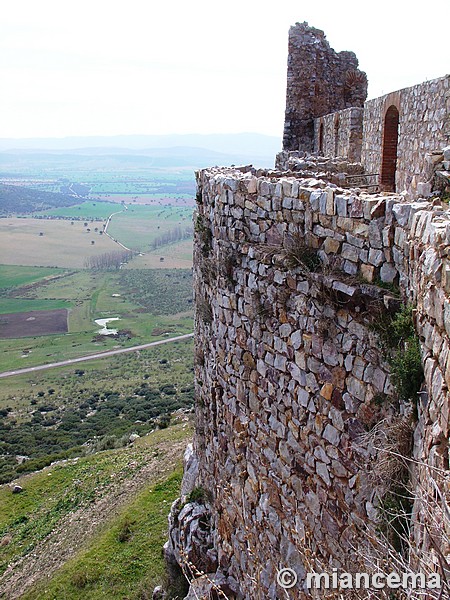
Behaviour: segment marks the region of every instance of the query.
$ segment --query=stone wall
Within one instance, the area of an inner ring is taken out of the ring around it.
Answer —
[[[367,76],[358,69],[358,61],[354,53],[345,51],[337,53],[331,48],[322,31],[309,26],[305,23],[297,23],[289,31],[289,45],[287,79],[286,107],[283,146],[284,150],[302,150],[312,152],[314,143],[314,118],[339,110],[351,107],[362,107],[367,95]]]
[[[363,118],[363,108],[350,108],[335,113],[329,114],[314,120],[314,152],[320,155],[331,157],[344,157],[353,162],[361,162]]]
[[[385,417],[388,422],[407,409],[390,401],[394,392],[376,333],[370,328],[374,315],[392,302],[391,295],[373,282],[399,282],[405,298],[415,303],[425,369],[426,389],[418,408],[414,455],[425,465],[416,472],[416,483],[428,494],[432,488],[429,468],[448,469],[448,406],[450,310],[450,266],[446,263],[450,238],[449,213],[427,202],[405,203],[400,195],[369,196],[359,191],[343,190],[318,179],[302,179],[245,168],[238,170],[213,168],[197,173],[198,201],[194,254],[196,321],[196,433],[194,446],[199,464],[198,484],[210,501],[218,569],[239,598],[278,598],[283,593],[276,583],[277,571],[285,566],[295,569],[300,583],[289,592],[291,598],[303,598],[302,581],[313,560],[339,568],[347,568],[365,543],[366,531],[377,522],[377,500],[384,492],[382,483],[375,486],[368,465],[377,458],[360,441],[360,435]],[[429,530],[415,528],[416,541],[433,562]],[[426,523],[423,504],[417,499],[414,513]]]
[[[396,180],[396,190],[400,192],[406,190],[414,195],[431,192],[426,185],[433,176],[433,166],[428,155],[450,144],[450,75],[441,78],[395,92],[366,102],[364,106],[362,156],[362,161],[368,173],[381,173],[383,149],[383,135],[385,114],[390,106],[395,106],[399,112],[398,149]]]

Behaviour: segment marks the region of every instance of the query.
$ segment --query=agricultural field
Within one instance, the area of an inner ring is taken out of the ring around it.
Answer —
[[[17,265],[51,267],[82,268],[89,257],[108,252],[117,251],[118,247],[111,239],[104,235],[100,235],[103,221],[95,221],[85,226],[83,222],[77,221],[53,220],[30,218],[0,218],[0,253],[2,264],[7,265]]]
[[[32,267],[28,268],[24,267],[17,269],[16,266],[0,265],[0,289],[12,287],[30,285],[37,281],[41,281],[45,279],[49,279],[56,278],[62,275],[65,271],[64,269],[50,268],[40,268]]]
[[[129,206],[128,209],[114,216],[111,221],[108,232],[111,236],[130,248],[142,252],[146,252],[152,249],[154,243],[166,233],[178,229],[176,228],[189,229],[192,233],[192,209],[166,206],[160,207],[136,206]]]
[[[4,339],[46,335],[58,333],[66,333],[68,330],[68,313],[67,309],[56,309],[52,310],[37,310],[29,312],[19,312],[3,314],[0,315],[0,338]]]
[[[83,201],[69,207],[61,207],[35,212],[33,216],[37,218],[56,217],[63,219],[76,219],[94,221],[106,221],[109,215],[122,209],[117,204],[110,202]]]
[[[65,195],[75,192],[86,198],[106,200],[113,202],[126,201],[140,203],[168,202],[175,205],[192,205],[195,194],[194,166],[179,167],[167,165],[155,165],[150,158],[135,156],[91,156],[87,157],[65,156],[45,156],[30,155],[21,157],[20,163],[13,155],[2,165],[4,170],[2,182],[18,184],[42,195],[48,192]],[[0,155],[0,159],[5,159],[6,155]]]
[[[31,286],[0,289],[0,309],[3,301],[5,313],[20,312],[28,310],[68,308],[68,333],[61,335],[36,335],[12,339],[0,339],[0,372],[8,370],[64,360],[115,348],[131,346],[191,332],[193,327],[192,320],[192,275],[190,270],[148,269],[111,272],[98,272],[87,270],[66,273],[58,278],[44,278],[39,286],[36,282]],[[99,335],[100,326],[94,320],[120,318],[112,324],[118,329],[117,335]]]
[[[164,235],[172,233],[181,240],[176,240],[174,245],[186,238],[192,239],[192,207],[161,205],[151,206],[136,204],[117,204],[110,202],[101,202],[87,201],[71,207],[63,207],[40,212],[33,215],[37,218],[47,218],[79,221],[89,221],[89,227],[92,231],[91,221],[105,221],[112,215],[107,231],[110,236],[131,250],[138,252],[149,252],[156,246],[164,247],[173,245],[165,243]]]
[[[178,269],[192,269],[193,261],[193,251],[192,240],[188,239],[146,252],[135,257],[126,265],[125,269],[157,269],[161,268]]]

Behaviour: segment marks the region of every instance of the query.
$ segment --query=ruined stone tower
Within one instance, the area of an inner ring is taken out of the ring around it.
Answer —
[[[283,143],[283,149],[289,151],[302,150],[312,152],[314,148],[314,119],[330,113],[352,107],[362,107],[367,96],[367,75],[358,69],[358,60],[353,52],[344,51],[337,53],[331,48],[322,31],[309,26],[305,23],[297,23],[289,31],[289,45],[285,123]]]

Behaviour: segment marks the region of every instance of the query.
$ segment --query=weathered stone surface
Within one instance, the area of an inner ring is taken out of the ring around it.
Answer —
[[[367,95],[367,77],[358,68],[358,62],[355,55],[350,52],[337,53],[331,48],[322,31],[309,26],[305,23],[298,23],[290,29],[289,40],[288,81],[283,146],[285,150],[300,150],[313,151],[314,147],[313,122],[314,118],[334,111],[352,107],[361,107]],[[352,86],[347,85],[353,75]]]
[[[196,300],[205,299],[212,307],[212,320],[196,314],[196,341],[204,358],[195,365],[197,430],[194,443],[198,464],[197,482],[211,500],[212,542],[221,568],[245,599],[255,592],[250,582],[257,578],[264,598],[279,598],[275,564],[287,564],[279,556],[291,555],[300,576],[303,568],[301,552],[294,556],[305,531],[312,535],[329,564],[339,564],[355,531],[377,518],[376,495],[383,492],[384,481],[376,490],[367,468],[372,460],[376,466],[377,449],[360,448],[362,434],[377,424],[407,413],[408,403],[391,401],[394,390],[379,342],[370,324],[379,312],[398,310],[398,299],[375,283],[398,283],[403,301],[415,305],[414,317],[425,365],[425,390],[419,395],[414,457],[432,467],[444,470],[449,429],[450,335],[450,303],[446,267],[450,237],[450,216],[446,209],[428,202],[410,202],[406,194],[372,194],[344,187],[351,166],[348,161],[298,156],[284,157],[292,168],[301,166],[294,177],[274,171],[212,168],[195,174],[203,195],[197,211],[214,234],[209,257],[202,252],[200,232],[196,232],[194,277]],[[333,183],[320,175],[319,164],[333,169]],[[228,256],[233,256],[232,282],[222,265]],[[217,265],[218,277],[208,279],[205,263]],[[426,553],[428,542],[418,529],[414,533]],[[426,477],[419,473],[420,485],[432,496]],[[295,250],[286,243],[292,236],[302,241]],[[183,513],[179,512],[188,530],[192,512]],[[318,256],[322,264],[309,267],[306,263]],[[209,547],[206,563],[215,559]],[[360,275],[373,284],[362,283]],[[307,169],[316,171],[310,179]]]
[[[381,268],[380,271],[380,275],[381,281],[385,282],[386,283],[393,283],[397,276],[398,276],[398,272],[396,268],[392,265],[388,263],[384,263]]]

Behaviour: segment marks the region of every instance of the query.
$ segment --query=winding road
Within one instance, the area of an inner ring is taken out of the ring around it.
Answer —
[[[109,225],[113,216],[119,214],[124,213],[129,208],[125,205],[124,204],[124,209],[113,213],[108,217],[103,229],[103,234],[104,234],[108,237],[114,242],[123,248],[124,250],[132,252],[132,250],[111,236],[107,231]]]
[[[145,349],[160,345],[187,339],[193,337],[194,333],[190,333],[170,338],[152,342],[136,346],[106,351],[100,353],[92,354],[81,357],[70,359],[63,361],[19,369],[0,373],[0,378],[4,378],[12,376],[30,373],[37,371],[49,369],[78,363],[86,361],[105,358],[116,355]]]

